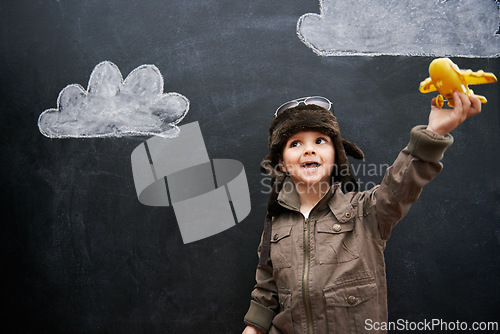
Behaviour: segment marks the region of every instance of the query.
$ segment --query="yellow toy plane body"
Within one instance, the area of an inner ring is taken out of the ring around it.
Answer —
[[[443,95],[446,99],[449,107],[454,107],[454,103],[452,95],[454,91],[462,92],[469,96],[475,95],[479,98],[482,104],[488,102],[484,96],[477,95],[474,94],[472,90],[468,88],[468,85],[484,84],[496,82],[497,80],[496,76],[492,73],[485,72],[481,70],[474,72],[470,70],[462,70],[448,58],[437,58],[430,63],[429,70],[430,77],[421,82],[419,89],[421,93],[427,93],[435,91],[439,91],[440,95],[437,96],[436,103],[439,108],[442,108],[444,104]]]

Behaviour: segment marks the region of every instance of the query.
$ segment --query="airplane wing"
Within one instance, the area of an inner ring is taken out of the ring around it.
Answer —
[[[437,91],[437,89],[434,84],[431,78],[429,77],[420,83],[420,85],[419,89],[421,93],[427,93],[435,91]]]
[[[485,72],[481,70],[474,72],[473,71],[469,69],[470,70],[461,70],[461,73],[464,77],[468,86],[469,85],[483,84],[496,82],[497,80],[496,76],[493,73]]]

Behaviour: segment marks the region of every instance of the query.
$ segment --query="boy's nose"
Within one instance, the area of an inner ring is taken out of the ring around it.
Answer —
[[[315,155],[315,151],[313,147],[311,146],[306,146],[304,150],[304,155]]]

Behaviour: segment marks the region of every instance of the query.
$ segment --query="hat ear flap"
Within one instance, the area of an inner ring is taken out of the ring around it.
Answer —
[[[271,178],[271,182],[270,186],[271,188],[271,192],[268,201],[268,213],[272,216],[276,215],[280,211],[280,206],[277,202],[277,198],[279,191],[282,189],[284,178],[285,180],[286,174],[278,167],[279,161],[276,163],[271,152],[264,158],[261,164],[260,168],[262,173],[267,174]]]
[[[350,156],[358,160],[363,160],[364,158],[364,154],[360,148],[355,144],[344,139],[342,139],[342,142],[346,155]]]
[[[343,192],[345,193],[355,191],[359,190],[358,189],[358,184],[355,176],[351,166],[349,164],[348,169],[348,174],[340,176],[341,187]]]
[[[335,164],[337,165],[337,169],[335,170],[334,179],[341,182],[341,187],[343,192],[358,191],[358,184],[354,173],[350,165],[348,160],[347,155],[351,156],[357,159],[363,159],[364,155],[362,151],[354,144],[348,141],[343,139],[339,134],[333,138],[333,140],[336,152],[336,159]]]

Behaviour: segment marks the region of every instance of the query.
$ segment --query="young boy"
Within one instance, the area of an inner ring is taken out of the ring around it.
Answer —
[[[393,164],[387,171],[380,185],[366,191],[358,191],[356,181],[349,165],[347,155],[363,160],[363,152],[354,144],[343,140],[329,100],[319,97],[304,98],[286,103],[277,110],[269,130],[269,152],[261,166],[271,178],[273,188],[269,200],[265,226],[259,250],[259,263],[250,307],[244,319],[247,325],[243,334],[262,333],[366,333],[365,321],[387,322],[387,297],[385,267],[383,252],[392,229],[417,199],[423,186],[432,180],[442,169],[440,161],[446,148],[452,144],[453,139],[448,133],[469,117],[481,112],[481,103],[477,97],[454,92],[455,108],[439,109],[433,99],[428,125],[412,128],[409,145],[402,150]]]

